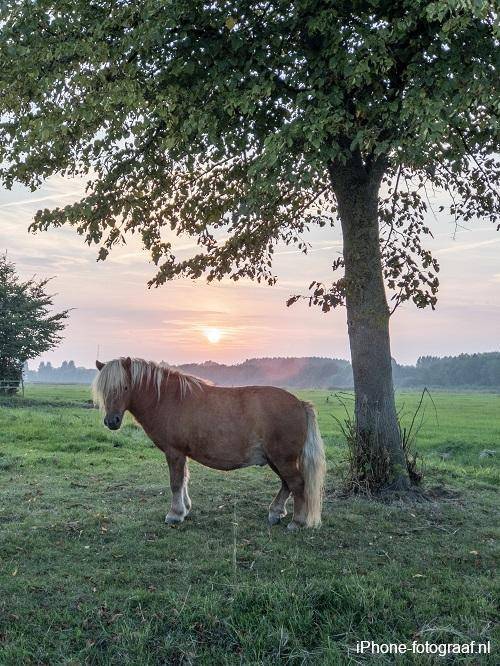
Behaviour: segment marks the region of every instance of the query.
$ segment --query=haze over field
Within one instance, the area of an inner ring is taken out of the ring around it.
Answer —
[[[315,388],[328,389],[353,387],[353,373],[351,364],[347,360],[315,357],[253,358],[239,364],[229,365],[208,361],[177,366],[182,371],[221,386],[272,385],[288,388]],[[422,357],[418,359],[416,366],[399,364],[393,360],[393,381],[398,388],[417,387],[435,387],[452,389],[475,388],[500,390],[500,352],[479,354],[463,354],[453,357]],[[37,369],[29,368],[25,374],[25,382],[57,383],[70,384],[75,383],[90,384],[98,371],[94,368],[77,367],[73,361],[64,361],[59,368],[42,362]]]
[[[92,366],[99,345],[101,359],[122,355],[133,355],[166,360],[174,364],[212,360],[224,363],[235,363],[254,356],[319,356],[350,358],[344,310],[324,314],[302,303],[286,309],[285,300],[293,293],[305,293],[311,280],[330,281],[332,260],[341,252],[340,229],[314,229],[309,236],[311,251],[307,257],[290,247],[280,248],[276,254],[275,269],[280,281],[274,288],[243,281],[208,285],[201,281],[178,280],[158,289],[148,290],[146,284],[155,272],[137,238],[131,238],[126,246],[114,250],[105,262],[96,263],[97,247],[87,247],[71,227],[33,236],[26,231],[37,208],[63,206],[78,198],[84,189],[81,182],[52,178],[39,191],[32,193],[19,187],[10,192],[0,191],[0,250],[6,250],[23,277],[55,275],[51,290],[58,293],[54,304],[59,308],[74,307],[63,343],[43,359],[57,365],[71,357],[79,365]],[[411,304],[403,304],[392,320],[392,353],[399,363],[413,363],[421,355],[442,355],[497,350],[500,325],[500,236],[488,222],[471,223],[468,229],[457,228],[449,216],[440,213],[436,221],[429,212],[434,238],[425,241],[439,259],[441,288],[437,310],[418,310]],[[175,240],[176,255],[189,256],[196,248],[190,238]],[[442,200],[437,195],[432,202],[436,212]],[[35,368],[39,358],[30,364]]]

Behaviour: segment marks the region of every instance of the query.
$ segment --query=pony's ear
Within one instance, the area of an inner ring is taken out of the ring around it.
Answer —
[[[98,360],[96,360],[96,367],[100,372],[105,365],[105,364],[101,362]]]
[[[122,359],[122,363],[125,369],[129,371],[130,371],[131,367],[131,358],[129,357],[125,357],[127,358]]]

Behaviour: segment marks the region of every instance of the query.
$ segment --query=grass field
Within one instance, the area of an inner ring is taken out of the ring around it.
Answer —
[[[498,636],[495,632],[495,538],[498,533],[498,463],[500,455],[500,395],[435,393],[428,404],[418,446],[425,459],[425,487],[432,500],[416,503],[387,503],[339,496],[346,454],[335,417],[343,415],[340,405],[327,391],[300,392],[317,405],[330,468],[322,529],[289,534],[283,525],[269,529],[266,524],[267,506],[280,485],[269,468],[220,473],[191,463],[193,512],[183,525],[172,529],[163,523],[170,499],[165,461],[130,418],[117,434],[104,429],[99,413],[89,407],[87,387],[28,387],[25,398],[0,399],[0,665],[153,664],[358,664],[498,663]],[[362,656],[355,651],[360,639],[384,643],[456,643],[492,641],[489,657]],[[410,392],[397,396],[407,422],[420,396]]]

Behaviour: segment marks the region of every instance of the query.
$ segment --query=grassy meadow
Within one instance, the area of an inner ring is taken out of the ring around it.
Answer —
[[[130,417],[116,434],[105,429],[98,411],[90,407],[88,387],[28,386],[25,397],[0,398],[0,665],[43,665],[256,664],[359,664],[498,663],[498,636],[495,632],[495,539],[498,533],[498,499],[500,444],[500,395],[481,393],[433,393],[434,406],[428,398],[417,446],[424,459],[427,501],[389,503],[340,495],[346,452],[335,416],[342,417],[343,409],[331,392],[318,391],[299,392],[317,405],[329,463],[323,528],[288,534],[285,525],[267,528],[267,508],[280,483],[268,468],[216,473],[191,462],[192,513],[183,525],[173,528],[163,524],[170,500],[166,462]],[[383,643],[492,641],[492,655],[481,657],[361,656],[355,644],[363,639]],[[397,396],[403,419],[409,422],[421,395],[405,391]]]

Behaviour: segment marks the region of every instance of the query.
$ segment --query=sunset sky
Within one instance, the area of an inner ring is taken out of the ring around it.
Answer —
[[[288,309],[284,302],[292,293],[305,293],[311,280],[330,281],[332,261],[341,250],[339,229],[317,229],[310,235],[311,251],[306,257],[290,246],[277,250],[275,268],[280,282],[273,288],[249,282],[206,284],[202,281],[177,280],[157,289],[147,289],[147,281],[154,273],[154,268],[137,239],[132,238],[127,246],[115,250],[105,262],[96,262],[97,248],[87,246],[72,228],[66,228],[33,235],[26,231],[37,208],[64,205],[78,198],[83,189],[81,182],[53,178],[34,194],[19,187],[11,191],[0,191],[0,251],[6,250],[22,276],[54,276],[51,286],[57,308],[73,308],[63,342],[57,349],[30,363],[35,368],[41,359],[59,365],[61,361],[72,359],[79,365],[93,366],[98,346],[101,361],[126,354],[177,363],[208,360],[231,363],[262,356],[322,356],[350,358],[344,309],[325,314],[301,302]],[[429,219],[435,238],[428,243],[441,264],[439,301],[437,311],[417,310],[411,303],[401,306],[392,319],[392,354],[400,363],[414,363],[419,355],[441,355],[500,350],[500,235],[491,224],[479,221],[454,234],[453,220],[441,213],[437,219]],[[193,240],[186,238],[175,241],[179,258],[193,251]],[[437,196],[435,210],[441,202]]]

